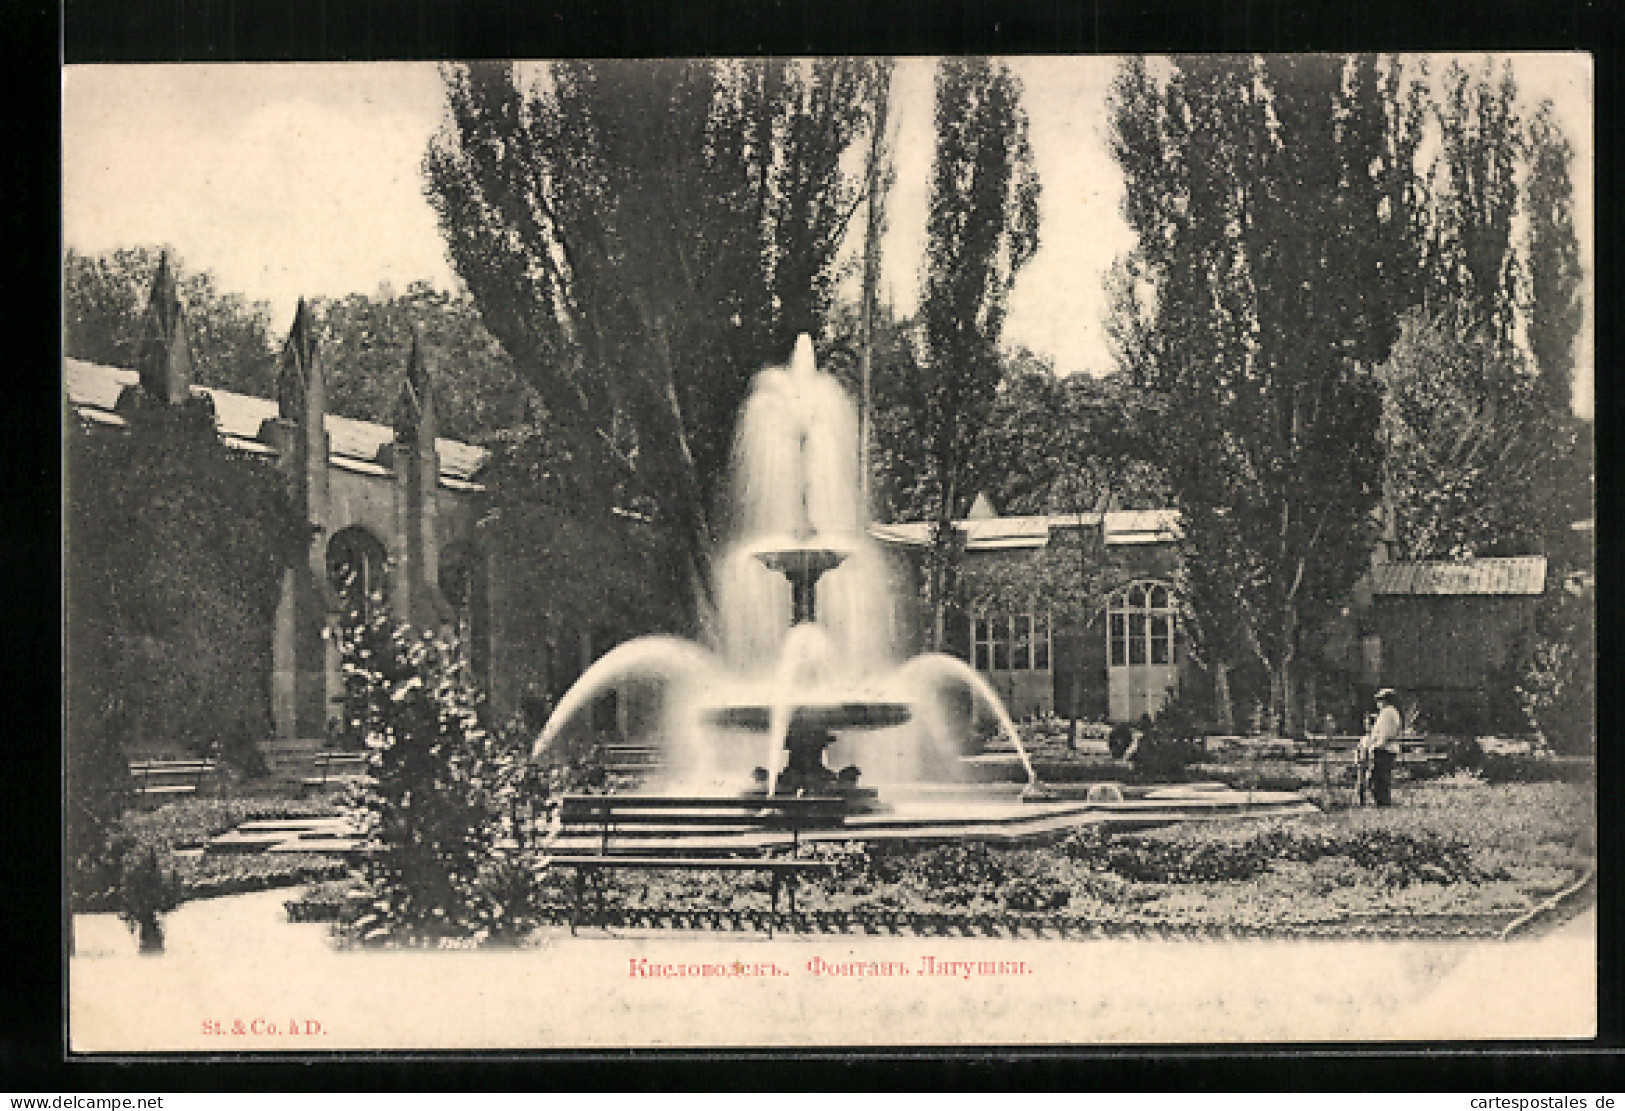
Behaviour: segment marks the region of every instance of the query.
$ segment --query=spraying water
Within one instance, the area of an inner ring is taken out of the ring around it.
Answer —
[[[729,538],[715,563],[717,616],[710,644],[703,646],[674,637],[645,637],[620,645],[589,668],[560,702],[533,748],[537,759],[598,696],[629,682],[658,682],[665,688],[660,735],[674,783],[711,783],[719,773],[743,781],[755,752],[769,792],[826,788],[821,752],[865,762],[871,783],[911,783],[955,765],[957,733],[943,708],[945,688],[962,687],[993,716],[1018,753],[1031,785],[1038,780],[1015,727],[991,685],[963,661],[934,653],[901,662],[893,642],[892,568],[880,546],[867,534],[868,513],[859,491],[856,407],[833,377],[816,369],[810,336],[800,336],[789,365],[761,371],[742,410],[733,448]],[[785,755],[802,769],[800,779],[783,768]],[[740,732],[760,735],[760,744],[741,743]]]

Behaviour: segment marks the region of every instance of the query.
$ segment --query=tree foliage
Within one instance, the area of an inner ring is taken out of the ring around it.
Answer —
[[[1575,366],[1575,344],[1583,319],[1579,244],[1574,225],[1573,185],[1571,175],[1573,151],[1558,122],[1551,101],[1545,101],[1530,122],[1527,144],[1529,171],[1524,193],[1528,222],[1526,249],[1528,280],[1528,342],[1550,409],[1567,412],[1571,403]]]
[[[575,459],[618,491],[612,500],[646,509],[676,537],[697,587],[705,584],[716,498],[730,449],[733,423],[752,374],[787,357],[797,332],[816,332],[831,293],[835,257],[861,190],[841,158],[864,129],[887,67],[871,61],[828,60],[800,63],[774,61],[557,62],[526,87],[512,66],[487,64],[446,67],[449,119],[426,157],[427,188],[453,259],[489,327],[540,399],[548,422]]]
[[[1551,526],[1547,479],[1565,451],[1567,418],[1547,410],[1536,379],[1517,350],[1495,342],[1486,326],[1472,326],[1466,312],[1435,318],[1417,309],[1403,318],[1401,336],[1378,373],[1384,385],[1383,435],[1387,453],[1387,479],[1402,552],[1408,559],[1449,559],[1538,553]]]
[[[121,248],[99,255],[85,255],[69,247],[64,256],[64,352],[67,356],[114,367],[135,368],[142,319],[164,249],[151,246]],[[249,303],[239,294],[220,291],[210,272],[187,273],[172,250],[168,252],[190,328],[198,384],[264,397],[273,396],[277,365],[269,306],[262,302]]]
[[[260,460],[235,454],[219,441],[208,400],[200,397],[172,408],[144,398],[126,411],[127,432],[90,431],[71,425],[67,461],[67,530],[69,737],[107,755],[141,740],[201,754],[218,745],[227,758],[252,770],[257,742],[269,735],[270,630],[279,600],[282,570],[302,551],[305,535],[275,470]]]
[[[348,728],[365,741],[370,772],[351,808],[370,847],[362,869],[371,897],[347,929],[362,944],[418,944],[465,939],[477,942],[515,940],[536,925],[537,876],[529,809],[538,784],[522,738],[488,730],[482,721],[482,700],[457,646],[393,621],[380,604],[370,619],[354,618],[342,629],[339,640]]]
[[[1121,509],[1160,508],[1168,503],[1161,474],[1147,449],[1138,394],[1121,373],[1099,378],[1086,374],[1058,377],[1049,361],[1021,348],[1009,355],[990,416],[977,445],[975,469],[979,490],[987,493],[1002,514],[1082,513],[1110,503]]]
[[[1430,305],[1436,311],[1462,312],[1468,329],[1483,329],[1495,343],[1510,344],[1514,333],[1517,298],[1518,268],[1512,240],[1512,223],[1518,200],[1517,174],[1524,144],[1516,108],[1517,90],[1510,63],[1505,61],[1497,78],[1492,59],[1487,59],[1477,75],[1454,62],[1444,75],[1444,98],[1435,108],[1442,144],[1434,170],[1434,198],[1429,249],[1432,286]]]
[[[1296,673],[1305,633],[1338,607],[1365,560],[1380,471],[1378,389],[1369,368],[1387,357],[1418,261],[1414,257],[1413,111],[1401,102],[1393,62],[1369,57],[1296,56],[1259,58],[1176,58],[1161,78],[1136,59],[1125,62],[1115,84],[1111,111],[1114,153],[1127,178],[1125,211],[1139,242],[1115,290],[1114,335],[1125,369],[1147,393],[1156,447],[1184,521],[1186,586],[1207,634],[1197,638],[1222,663],[1243,649],[1268,673],[1275,717],[1292,729]]]
[[[419,280],[400,295],[383,288],[376,297],[355,293],[341,299],[315,298],[311,303],[328,373],[326,398],[330,411],[338,415],[390,424],[416,327],[434,371],[437,419],[440,435],[472,442],[485,442],[497,431],[518,425],[525,417],[527,396],[507,354],[484,327],[477,308],[468,296],[449,294]]]
[[[940,642],[951,577],[952,519],[969,506],[973,455],[991,410],[1003,371],[998,346],[1015,276],[1037,250],[1039,184],[1033,162],[1020,82],[1004,64],[985,58],[953,58],[938,63],[935,86],[936,143],[927,226],[927,260],[921,315],[919,370],[925,381],[916,395],[921,407],[917,414],[933,491],[933,542],[929,584],[935,615],[934,642]]]

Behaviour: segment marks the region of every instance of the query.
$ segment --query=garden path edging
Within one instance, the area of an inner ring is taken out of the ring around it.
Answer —
[[[1581,895],[1589,887],[1595,884],[1596,870],[1594,864],[1576,881],[1517,918],[1501,932],[1501,941],[1510,940],[1529,931],[1532,925],[1554,914],[1566,904]]]

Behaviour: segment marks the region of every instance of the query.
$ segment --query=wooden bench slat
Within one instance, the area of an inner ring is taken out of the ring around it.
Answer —
[[[216,771],[217,761],[210,759],[192,759],[188,760],[138,760],[128,762],[127,767],[133,786],[133,793],[138,797],[172,796],[198,793],[204,779]]]
[[[836,863],[832,861],[785,859],[693,858],[658,856],[626,856],[584,854],[549,857],[549,865],[562,867],[653,869],[681,869],[737,871],[791,871],[832,870]]]

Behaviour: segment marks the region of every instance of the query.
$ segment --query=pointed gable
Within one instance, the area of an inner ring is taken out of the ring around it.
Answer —
[[[287,421],[300,422],[306,418],[308,407],[315,403],[319,412],[325,409],[324,384],[319,363],[319,350],[312,315],[306,302],[300,299],[288,338],[284,346],[277,387],[279,415]]]
[[[189,398],[194,377],[194,360],[188,328],[167,251],[160,258],[137,344],[136,361],[140,384],[149,396],[169,404],[176,404]]]
[[[426,345],[419,327],[414,326],[410,354],[392,420],[396,442],[412,444],[433,449],[437,435],[437,418],[434,401],[433,379],[428,363]]]

